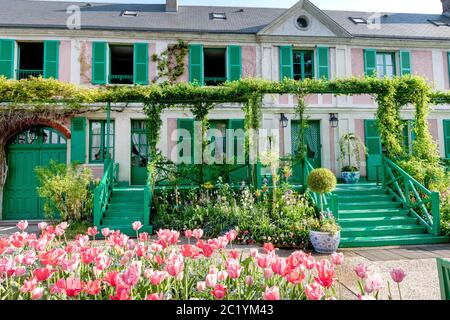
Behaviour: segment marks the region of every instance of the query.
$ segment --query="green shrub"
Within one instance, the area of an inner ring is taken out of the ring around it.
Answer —
[[[337,180],[333,172],[328,169],[324,168],[319,168],[321,169],[316,169],[311,172],[308,177],[308,187],[314,192],[324,194],[322,193],[327,193],[331,192],[336,188]]]
[[[52,219],[59,215],[59,218],[64,221],[84,221],[92,214],[93,202],[93,195],[91,188],[93,178],[91,170],[75,165],[67,165],[58,163],[51,161],[48,167],[37,167],[36,172],[39,183],[38,192],[39,196],[43,198],[45,202],[44,207],[45,213],[47,217]]]

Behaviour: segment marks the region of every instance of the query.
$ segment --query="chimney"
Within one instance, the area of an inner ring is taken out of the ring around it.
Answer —
[[[443,7],[443,15],[449,16],[450,18],[450,0],[441,0]]]
[[[166,12],[177,12],[178,10],[178,0],[166,0]]]

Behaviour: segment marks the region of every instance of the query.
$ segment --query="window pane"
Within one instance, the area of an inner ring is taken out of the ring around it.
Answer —
[[[294,52],[293,55],[293,62],[296,63],[300,63],[301,61],[301,53],[298,52]]]
[[[294,77],[296,76],[300,76],[301,74],[301,65],[299,64],[295,64],[293,65],[294,73]]]
[[[95,161],[101,161],[102,159],[101,155],[100,148],[92,148],[91,151],[91,159]]]
[[[383,65],[384,63],[383,58],[383,54],[377,54],[377,65]]]
[[[392,65],[393,63],[392,55],[391,54],[387,54],[385,55],[386,59],[386,65]]]
[[[393,66],[387,66],[386,69],[386,73],[388,77],[393,77],[394,75],[394,70]]]
[[[92,122],[92,127],[91,125],[92,134],[101,134],[101,122]]]
[[[378,76],[382,78],[383,77],[385,76],[384,72],[384,68],[381,64],[381,66],[377,66],[377,72]]]

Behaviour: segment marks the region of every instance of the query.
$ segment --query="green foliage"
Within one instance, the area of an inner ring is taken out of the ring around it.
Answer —
[[[319,168],[321,169],[316,169],[311,172],[307,178],[308,186],[313,192],[320,193],[327,193],[331,192],[336,188],[337,180],[333,172],[328,169],[324,168]]]
[[[188,52],[188,46],[183,40],[179,40],[177,44],[169,45],[167,49],[159,55],[153,53],[152,60],[157,63],[158,77],[167,81],[172,84],[185,72],[185,58]]]
[[[238,241],[246,244],[272,242],[276,245],[284,247],[303,247],[307,245],[310,226],[315,219],[315,210],[303,196],[292,191],[289,186],[284,185],[277,194],[276,212],[272,212],[272,199],[268,191],[264,192],[258,190],[254,191],[248,187],[234,188],[228,184],[224,183],[219,179],[218,184],[210,186],[206,184],[202,189],[183,191],[164,190],[158,197],[156,205],[156,213],[153,217],[154,228],[170,228],[181,230],[203,228],[207,237],[215,237],[235,228],[239,231]]]
[[[45,202],[44,208],[47,217],[54,218],[55,214],[59,214],[61,221],[84,221],[91,215],[93,206],[93,195],[90,188],[93,180],[92,172],[89,169],[80,167],[76,165],[67,165],[58,163],[51,161],[48,167],[38,167],[35,169],[39,183],[38,192],[40,197],[44,198]]]
[[[366,154],[366,149],[365,145],[357,134],[353,133],[350,133],[343,135],[339,142],[340,150],[340,155],[339,160],[343,164],[343,160],[347,160],[347,163],[342,169],[343,172],[354,172],[358,171],[361,166],[361,153],[362,149]],[[351,159],[355,159],[356,165],[355,166]]]
[[[315,231],[328,233],[332,236],[333,236],[341,230],[340,226],[339,225],[336,221],[334,217],[330,216],[327,216],[322,218],[316,222],[311,226],[311,230]]]
[[[303,137],[305,136],[305,132],[308,126],[308,119],[305,115],[306,106],[305,99],[304,95],[299,95],[297,96],[298,100],[298,103],[295,112],[296,117],[300,120],[300,124],[298,128],[299,132],[299,137]],[[294,157],[296,161],[303,160],[305,156],[307,151],[307,147],[305,142],[304,139],[299,139],[297,149],[295,154]]]
[[[65,231],[64,235],[67,240],[75,240],[77,235],[82,234],[86,234],[89,227],[93,227],[91,223],[87,221],[77,221],[70,223],[68,227]]]

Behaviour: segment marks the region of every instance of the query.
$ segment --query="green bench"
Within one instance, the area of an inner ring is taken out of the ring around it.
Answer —
[[[439,278],[440,288],[442,300],[450,300],[450,260],[446,259],[438,258],[437,261],[437,265]]]

